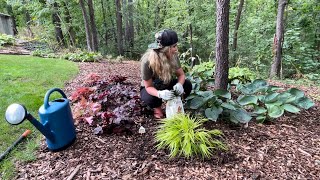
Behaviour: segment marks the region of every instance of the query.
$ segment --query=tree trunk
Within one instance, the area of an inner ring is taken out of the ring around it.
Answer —
[[[129,48],[132,49],[133,49],[134,45],[134,30],[133,15],[133,0],[128,0],[128,17],[129,15],[128,22],[128,38]]]
[[[244,3],[244,0],[240,0],[240,3],[238,7],[238,10],[235,22],[235,27],[233,35],[233,39],[232,50],[235,51],[236,51],[237,47],[237,40],[238,30],[239,28],[241,15]]]
[[[76,37],[74,29],[73,30],[72,20],[69,9],[68,8],[68,1],[65,0],[63,3],[64,8],[65,12],[65,21],[66,25],[69,38],[69,43],[71,46],[75,46],[76,42],[75,41]]]
[[[61,27],[61,22],[58,12],[59,7],[57,2],[54,2],[53,4],[52,21],[54,25],[55,31],[55,36],[57,41],[59,45],[65,47],[65,45],[63,33]]]
[[[87,47],[88,51],[92,51],[92,37],[90,27],[89,21],[85,5],[84,4],[84,0],[79,0],[79,3],[81,8],[84,21],[85,30],[86,34]]]
[[[11,17],[12,21],[12,26],[14,35],[17,35],[18,33],[16,22],[16,18],[13,12],[12,7],[11,5],[7,4],[6,8],[7,8],[8,13]]]
[[[108,45],[108,30],[107,21],[105,9],[104,2],[104,0],[102,0],[100,1],[101,5],[101,9],[103,17],[103,23],[105,31],[104,37],[105,43],[106,48]]]
[[[95,20],[94,9],[93,5],[93,1],[92,0],[88,0],[89,15],[90,19],[91,27],[92,43],[92,50],[96,52],[97,52],[99,47],[98,36]]]
[[[229,28],[229,18],[230,0],[217,0],[216,3],[217,10],[216,14],[217,18],[216,23],[216,56],[215,77],[215,89],[222,89],[226,90],[227,89],[228,81],[228,56],[229,52],[228,48]]]
[[[271,66],[270,74],[270,78],[276,77],[280,78],[281,63],[282,49],[284,34],[284,23],[283,19],[284,15],[284,10],[287,3],[287,0],[279,0],[278,5],[277,20],[276,31],[275,44],[274,42],[276,49],[274,60]]]
[[[122,55],[124,54],[123,43],[123,35],[122,22],[121,5],[121,0],[115,0],[116,8],[116,14],[117,30],[117,44],[118,52],[121,56]]]
[[[160,19],[160,4],[159,0],[157,0],[155,3],[155,7],[154,16],[155,14],[154,21],[154,27],[157,31],[160,25],[161,20]]]

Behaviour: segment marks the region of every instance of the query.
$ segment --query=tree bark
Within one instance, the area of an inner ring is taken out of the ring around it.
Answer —
[[[244,3],[244,0],[240,0],[240,3],[238,7],[238,10],[235,22],[235,27],[233,35],[233,39],[232,50],[235,51],[236,51],[237,47],[237,39],[238,31],[240,23],[241,15]]]
[[[287,0],[279,0],[278,5],[277,19],[276,30],[275,43],[274,43],[276,48],[274,49],[276,50],[275,55],[273,62],[271,66],[270,72],[270,76],[268,77],[272,78],[276,77],[280,78],[281,63],[282,49],[283,42],[284,36],[284,20],[283,22],[285,6],[287,5]]]
[[[222,89],[226,90],[227,89],[228,81],[228,69],[229,71],[228,62],[228,56],[229,52],[228,48],[229,32],[229,18],[230,0],[217,0],[216,3],[217,10],[216,15],[217,16],[216,23],[216,56],[215,77],[215,89]]]
[[[53,4],[52,21],[54,25],[55,31],[55,36],[57,41],[59,45],[65,47],[65,45],[63,33],[61,27],[61,20],[58,13],[59,6],[57,2],[54,2]]]
[[[69,9],[68,8],[68,1],[65,0],[63,3],[65,14],[65,21],[66,25],[69,38],[69,43],[71,46],[75,46],[76,42],[75,41],[76,37],[74,29],[73,30],[72,20]]]
[[[88,0],[88,4],[89,14],[91,26],[92,43],[92,50],[96,52],[97,52],[99,47],[98,36],[95,20],[94,9],[93,5],[93,1],[92,0]]]
[[[8,13],[11,17],[12,21],[12,26],[14,35],[17,35],[18,33],[16,22],[16,18],[13,12],[12,7],[11,5],[7,4],[6,8],[8,12]]]
[[[133,15],[133,0],[128,0],[128,26],[129,26],[128,29],[128,39],[129,47],[131,50],[134,46],[134,30]]]
[[[84,2],[84,0],[79,0],[79,3],[81,8],[84,21],[85,30],[86,34],[87,47],[88,51],[92,51],[92,38],[91,31],[89,23],[89,21],[86,8]]]
[[[121,0],[115,0],[116,10],[116,14],[117,30],[117,44],[118,52],[121,56],[122,55],[124,54],[123,43],[123,35],[122,22],[121,5]]]
[[[105,42],[104,41],[106,48],[108,45],[108,30],[107,21],[105,9],[104,2],[104,0],[99,1],[101,2],[101,9],[103,17],[103,23],[105,30],[104,38]]]

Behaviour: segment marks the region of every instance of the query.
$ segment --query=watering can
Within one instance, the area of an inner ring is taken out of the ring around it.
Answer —
[[[66,96],[62,90],[57,88],[48,90],[44,98],[44,104],[40,107],[39,112],[40,122],[33,117],[22,104],[11,104],[7,109],[5,115],[7,121],[11,124],[16,125],[22,123],[26,118],[46,137],[46,141],[49,151],[60,151],[65,149],[71,145],[76,139],[76,134],[72,115],[70,106],[69,101]],[[49,102],[49,96],[54,92],[59,92],[63,98],[56,99]]]

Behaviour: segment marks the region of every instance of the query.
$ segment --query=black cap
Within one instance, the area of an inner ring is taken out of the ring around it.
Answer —
[[[156,42],[148,45],[149,48],[154,49],[159,49],[166,46],[170,46],[176,44],[178,41],[178,36],[176,32],[172,30],[168,29],[164,29],[166,30],[159,31],[159,32],[155,34],[155,38]]]

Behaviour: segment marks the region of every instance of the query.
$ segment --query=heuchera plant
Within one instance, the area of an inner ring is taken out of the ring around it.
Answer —
[[[69,98],[72,104],[74,118],[79,122],[86,122],[90,125],[95,126],[102,127],[100,132],[104,131],[110,132],[114,132],[114,128],[118,132],[122,131],[119,126],[132,123],[136,117],[140,115],[142,107],[139,95],[137,90],[130,84],[124,82],[127,78],[123,76],[110,76],[107,78],[102,78],[96,74],[90,74],[84,81],[81,87],[74,91]],[[123,126],[125,128],[129,126]]]

